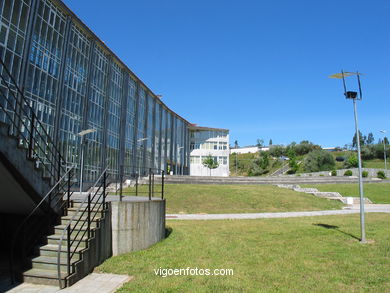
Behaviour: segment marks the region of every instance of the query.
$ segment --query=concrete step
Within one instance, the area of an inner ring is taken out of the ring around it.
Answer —
[[[72,218],[72,216],[68,216],[70,215],[61,217],[61,225],[67,225]],[[78,224],[81,224],[81,222],[85,221],[86,223],[87,219],[87,214],[85,213],[86,214],[81,217],[77,216],[73,221],[72,223],[75,224],[80,218],[80,220]],[[91,222],[92,225],[92,222],[96,222],[99,221],[102,217],[101,218],[101,214],[97,213],[95,217]],[[87,227],[85,223],[84,225],[86,227]],[[93,217],[93,214],[92,215]]]
[[[84,212],[84,208],[86,208],[86,206],[79,211],[79,207],[72,207],[67,209],[67,215],[69,216],[74,216],[78,211],[80,215],[82,213]],[[102,214],[104,211],[103,209],[99,208],[96,206],[95,208],[91,208],[91,212],[93,216],[95,213],[100,214],[98,213]],[[86,211],[85,213],[87,213]]]
[[[57,261],[57,257],[49,256],[40,256],[33,259],[32,260],[32,264],[33,268],[47,270],[53,270],[57,271],[58,270]],[[67,272],[67,258],[60,258],[60,268],[61,272]],[[73,272],[73,267],[72,265],[76,262],[80,260],[80,256],[78,254],[74,256],[73,256],[70,262],[71,266],[71,272]]]
[[[42,246],[39,248],[39,252],[40,256],[46,256],[53,257],[57,257],[59,245],[49,244]],[[62,244],[60,255],[60,257],[64,258],[67,257],[67,247],[63,245]],[[76,250],[75,255],[79,254],[80,253],[87,248],[82,247],[78,247]],[[71,251],[74,251],[75,246],[71,246]]]
[[[331,198],[342,198],[342,195],[340,193],[336,192],[307,192],[314,195],[318,197]]]
[[[53,270],[49,270],[33,268],[23,273],[23,281],[29,283],[47,285],[55,286],[59,286],[58,275],[57,271]],[[61,280],[66,280],[64,279],[68,276],[66,272],[61,272],[60,274]]]
[[[87,224],[84,224],[83,226],[80,224],[79,224],[75,226],[71,226],[72,230],[74,227],[74,231],[71,234],[71,236],[73,236],[77,234],[79,230],[84,231],[79,233],[82,233],[87,230]],[[62,224],[64,225],[59,225],[54,227],[55,236],[56,235],[62,235],[63,231],[66,227],[68,225],[66,225]],[[91,222],[91,228],[93,232],[96,229],[97,223],[95,222]]]
[[[87,237],[87,231],[83,237],[80,237],[84,234],[84,231],[82,231],[77,237],[75,243],[81,242],[79,244],[79,247],[86,247],[88,238]],[[58,245],[62,235],[60,234],[55,234],[53,235],[47,236],[47,240],[48,244]],[[62,241],[62,245],[67,245],[67,236],[65,235],[63,240]],[[75,238],[71,236],[71,241],[74,241]],[[76,234],[73,236],[76,236],[77,232]]]

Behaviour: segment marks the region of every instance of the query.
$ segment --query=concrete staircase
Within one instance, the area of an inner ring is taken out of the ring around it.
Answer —
[[[338,200],[346,204],[348,203],[348,197],[343,197],[340,193],[336,192],[323,192],[319,191],[315,188],[302,188],[298,185],[288,184],[277,184],[276,186],[280,187],[281,188],[291,189],[297,192],[302,192],[314,195],[314,196],[324,198],[335,200]],[[353,202],[353,204],[360,204],[360,198],[358,197],[351,197]],[[371,200],[365,197],[363,201],[367,204],[372,204]]]
[[[91,221],[91,226],[90,237],[87,236],[87,215],[79,213],[71,223],[76,223],[79,218],[80,222],[75,226],[71,224],[71,228],[76,227],[71,234],[71,251],[75,251],[70,261],[69,274],[67,263],[68,256],[67,245],[67,233],[65,232],[60,254],[60,270],[61,286],[58,277],[58,259],[59,243],[63,233],[72,218],[76,213],[81,204],[80,202],[71,201],[72,207],[67,209],[66,215],[61,217],[61,223],[54,227],[54,234],[47,236],[46,244],[37,248],[37,256],[31,259],[32,268],[23,273],[23,281],[29,283],[51,285],[63,287],[70,286],[91,272],[96,265],[98,265],[108,257],[110,252],[101,245],[107,241],[101,241],[107,237],[106,233],[109,222],[108,207],[91,209],[91,215],[96,213],[96,217]]]
[[[269,184],[275,185],[280,184],[288,184],[292,185],[297,184],[306,184],[329,183],[335,184],[336,183],[353,183],[357,182],[357,178],[343,177],[319,177],[321,176],[314,177],[306,176],[308,177],[300,176],[279,176],[257,177],[227,177],[205,176],[189,176],[173,175],[165,176],[165,183],[168,184],[235,184],[246,185]],[[365,179],[364,182],[378,182],[377,180]]]

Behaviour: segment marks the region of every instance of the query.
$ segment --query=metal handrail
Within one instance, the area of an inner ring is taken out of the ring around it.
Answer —
[[[24,225],[27,221],[41,206],[46,200],[48,197],[50,202],[51,199],[50,196],[53,191],[59,186],[62,181],[66,178],[69,179],[65,182],[71,182],[70,181],[72,177],[72,173],[70,173],[74,170],[75,166],[72,166],[57,182],[46,194],[42,199],[17,228],[11,243],[10,254],[10,266],[11,280],[13,284],[14,282],[13,266],[13,262],[14,248],[17,237],[20,231]],[[70,190],[71,185],[68,183],[68,191],[67,189],[68,199],[71,197]],[[61,192],[60,191],[59,189],[57,195]]]
[[[91,198],[91,192],[89,192],[87,197],[85,197],[81,204],[64,229],[59,240],[57,255],[57,274],[59,283],[59,287],[62,288],[61,279],[61,264],[60,260],[62,245],[66,232],[67,236],[67,264],[68,276],[70,273],[71,257],[74,253],[71,256],[70,247],[71,242],[70,238],[71,234],[74,230],[70,231],[71,224],[76,218],[76,217],[80,212],[87,200],[88,202],[87,208],[90,213],[90,206],[91,202],[94,198],[101,187],[101,185],[94,194],[93,198]],[[103,193],[97,198],[100,199],[103,194],[103,203],[105,198],[105,187],[106,181],[105,183],[105,178],[108,168],[107,166],[96,181],[91,190],[95,189],[97,185],[103,177]],[[88,219],[88,225],[87,232],[89,236],[90,230],[90,224],[89,226],[90,219]],[[80,220],[83,214],[84,214],[86,210],[85,207],[82,214],[74,227],[75,228],[77,224]],[[80,242],[83,240],[81,236]],[[75,250],[76,252],[79,242]],[[84,226],[85,222],[81,225]],[[85,235],[85,231],[84,233],[83,237]]]
[[[137,169],[144,169],[145,171],[144,176],[141,177],[137,172],[134,173],[129,176],[126,176],[122,174],[118,174],[116,181],[119,181],[119,193],[120,201],[122,201],[123,195],[123,183],[125,178],[131,178],[135,180],[135,196],[138,196],[140,194],[147,194],[150,200],[157,194],[161,194],[161,199],[165,199],[164,198],[165,171],[161,169],[157,168],[137,167]],[[148,187],[147,191],[139,191],[139,183],[140,177],[147,181]],[[156,184],[155,177],[161,178],[161,183]],[[155,190],[155,186],[161,184],[161,190]],[[130,165],[124,167],[128,168],[134,168]]]
[[[13,90],[10,85],[1,73],[0,77],[4,84],[15,100],[15,104],[13,112],[19,119],[25,128],[30,137],[31,142],[26,138],[23,139],[30,145],[29,151],[35,153],[39,159],[39,154],[35,151],[31,145],[34,139],[34,128],[37,135],[40,139],[45,140],[50,143],[51,147],[44,151],[38,143],[38,146],[44,156],[50,164],[58,173],[58,180],[61,172],[61,161],[65,162],[60,152],[56,146],[51,139],[43,124],[38,120],[36,115],[34,109],[30,106],[29,101],[24,95],[22,90],[18,86],[16,81],[2,59],[0,57],[0,64],[3,68],[9,77],[22,99],[22,102],[16,97]],[[10,119],[11,123],[13,123],[16,129],[22,134],[21,131],[6,109],[1,105],[0,105],[4,112]],[[53,157],[58,156],[59,162],[59,166],[56,166],[49,157],[49,155],[45,152],[48,150]],[[8,104],[13,105],[13,104],[4,92],[0,90],[3,97],[7,100]],[[23,115],[18,114],[16,110],[17,106],[19,106],[21,110],[25,115],[24,117],[20,117]],[[31,128],[22,120],[25,116],[31,124]],[[27,107],[30,112],[31,118],[29,115],[24,107]],[[39,130],[43,132],[46,137],[42,136]],[[51,171],[50,176],[55,177]],[[62,172],[66,170],[65,168],[62,168]],[[38,125],[33,125],[36,123]],[[20,136],[23,138],[23,135]]]

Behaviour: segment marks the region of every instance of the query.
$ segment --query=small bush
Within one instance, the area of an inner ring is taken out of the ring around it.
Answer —
[[[337,176],[337,171],[336,170],[332,170],[331,172],[331,176]]]
[[[324,177],[324,174],[321,174],[318,176],[323,177]]]
[[[344,176],[352,176],[352,171],[351,170],[347,170],[344,172]]]
[[[362,177],[365,178],[369,177],[368,176],[368,172],[367,171],[363,171],[362,173]]]
[[[386,176],[384,171],[378,171],[377,173],[377,177],[381,179],[386,179]]]
[[[359,163],[357,155],[353,154],[349,156],[348,156],[345,162],[344,163],[344,167],[349,168],[354,168],[358,167],[358,161]]]

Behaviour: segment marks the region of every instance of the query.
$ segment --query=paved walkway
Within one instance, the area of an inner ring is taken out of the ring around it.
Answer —
[[[53,286],[31,284],[29,283],[23,283],[6,292],[13,293],[52,293],[56,292],[63,293],[109,293],[114,292],[125,283],[133,279],[133,277],[125,275],[106,274],[102,274],[92,273],[78,282],[72,286],[61,290],[57,287]]]
[[[360,213],[360,205],[353,205],[349,207],[346,207],[342,210],[311,211],[301,212],[287,212],[265,213],[253,213],[231,214],[167,214],[165,219],[178,220],[211,220],[234,219],[249,219],[272,218],[287,218],[296,217],[317,216],[336,215],[353,214]],[[365,212],[369,213],[373,212],[390,213],[390,204],[365,204]]]

